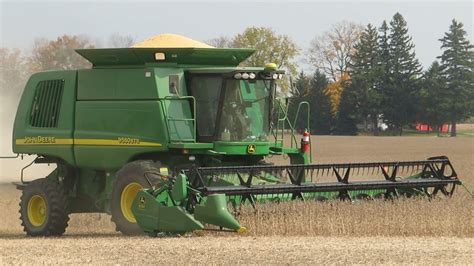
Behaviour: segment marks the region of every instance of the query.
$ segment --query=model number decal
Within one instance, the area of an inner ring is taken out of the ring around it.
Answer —
[[[49,136],[28,136],[30,137],[19,138],[15,140],[15,145],[95,145],[114,146],[114,145],[121,146],[137,146],[154,147],[158,147],[162,146],[162,144],[155,142],[142,141],[142,140],[138,138],[124,137],[118,137],[114,139],[93,139],[73,138],[75,139],[67,138],[61,138]]]
[[[135,138],[123,137],[119,137],[118,139],[118,143],[121,144],[140,144],[140,139]]]

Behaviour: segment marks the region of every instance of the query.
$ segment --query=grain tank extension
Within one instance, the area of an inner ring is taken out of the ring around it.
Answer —
[[[179,233],[205,228],[208,223],[239,232],[246,231],[227,209],[227,206],[294,199],[319,200],[334,198],[345,199],[424,195],[433,196],[439,192],[450,196],[459,180],[447,157],[431,158],[425,161],[311,165],[311,140],[308,131],[302,137],[296,137],[294,125],[295,117],[289,118],[287,102],[277,97],[277,85],[285,73],[273,64],[256,67],[238,67],[240,63],[254,53],[251,49],[187,48],[123,48],[119,49],[88,49],[76,51],[93,64],[92,69],[41,72],[32,75],[25,88],[16,116],[13,135],[13,149],[16,154],[36,154],[35,164],[49,163],[58,166],[48,176],[29,182],[23,181],[16,184],[23,191],[20,207],[22,224],[27,234],[35,236],[64,234],[70,213],[104,212],[110,214],[117,230],[125,234],[170,232]],[[276,166],[264,161],[268,155],[289,157],[289,165]],[[304,101],[296,114],[309,120],[309,105]],[[290,136],[286,142],[282,138],[285,134]]]

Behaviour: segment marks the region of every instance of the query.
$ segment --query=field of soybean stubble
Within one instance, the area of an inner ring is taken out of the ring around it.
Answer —
[[[59,238],[30,238],[23,235],[18,216],[18,202],[20,194],[13,186],[6,183],[0,186],[0,209],[4,211],[0,223],[0,263],[123,263],[154,263],[159,262],[216,264],[233,263],[334,263],[338,264],[355,263],[424,263],[468,263],[474,261],[474,199],[459,185],[452,199],[401,199],[394,201],[382,201],[346,202],[333,201],[318,203],[308,201],[261,205],[256,212],[248,208],[244,209],[238,220],[250,230],[245,234],[198,232],[179,237],[155,238],[143,237],[125,237],[115,232],[109,216],[104,214],[73,214],[65,235]],[[422,160],[432,156],[445,155],[449,157],[459,176],[469,188],[474,189],[474,137],[447,138],[427,137],[346,137],[313,136],[314,163],[327,163]],[[277,164],[286,163],[280,158],[270,158]]]

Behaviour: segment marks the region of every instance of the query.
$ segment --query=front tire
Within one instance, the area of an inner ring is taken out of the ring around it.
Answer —
[[[116,230],[126,235],[132,235],[143,234],[143,232],[138,225],[131,209],[132,204],[138,191],[144,188],[150,187],[150,182],[153,184],[157,176],[152,173],[160,173],[160,162],[146,161],[136,161],[126,164],[117,172],[115,181],[114,182],[111,197],[111,220],[116,224]]]
[[[20,219],[25,232],[30,236],[59,236],[63,234],[68,225],[69,218],[68,205],[68,200],[63,188],[59,183],[44,178],[33,181],[26,186],[22,193],[20,204]]]

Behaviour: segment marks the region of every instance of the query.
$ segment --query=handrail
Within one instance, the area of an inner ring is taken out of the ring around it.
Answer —
[[[302,106],[305,105],[307,109],[307,117],[306,130],[309,130],[309,126],[310,108],[309,104],[307,101],[303,101],[299,103],[297,111],[295,115],[295,117],[292,129],[292,134],[294,137],[294,126],[295,128],[299,117],[299,113]],[[296,138],[297,137],[293,138],[292,139],[291,147],[293,147],[293,140],[295,141],[295,145],[297,145],[297,141]]]
[[[160,98],[160,100],[169,101],[180,101],[192,99],[193,110],[193,114],[190,116],[193,118],[178,118],[170,117],[169,114],[168,110],[163,105],[163,101],[161,101],[162,107],[164,113],[168,131],[168,136],[170,136],[169,131],[170,125],[169,121],[192,121],[193,123],[193,138],[191,139],[171,139],[171,136],[169,141],[173,142],[178,141],[185,141],[183,142],[191,141],[195,143],[196,143],[197,130],[196,127],[196,115],[197,117],[196,108],[196,101],[194,96],[167,96],[163,98]]]
[[[303,101],[299,103],[297,111],[295,115],[294,125],[295,127],[299,116],[300,108],[304,105],[306,106],[307,112],[306,126],[306,130],[310,131],[310,107],[309,102],[305,101]],[[311,134],[309,138],[310,156],[310,164],[312,161],[312,157],[313,159],[312,152]],[[296,138],[295,136],[295,145],[297,145]],[[293,144],[291,144],[291,147],[293,147]],[[292,135],[294,136],[293,132]],[[292,139],[293,141],[293,138]]]
[[[278,103],[278,116],[276,128],[273,134],[275,139],[275,144],[276,146],[279,140],[278,137],[280,129],[280,124],[282,121],[281,134],[281,141],[282,147],[284,144],[284,139],[285,125],[287,121],[290,130],[291,138],[291,142],[290,144],[291,148],[297,147],[297,140],[295,134],[295,127],[299,117],[302,106],[306,106],[307,111],[306,124],[306,129],[309,130],[310,128],[310,107],[309,102],[303,101],[299,103],[297,111],[295,115],[294,121],[292,124],[288,116],[288,110],[285,110],[280,100]],[[310,149],[310,161],[312,161],[312,149]],[[284,116],[280,118],[280,113],[283,112]],[[311,146],[311,137],[310,139],[310,148]]]
[[[281,141],[281,144],[283,147],[284,143],[284,135],[286,123],[287,122],[289,126],[292,134],[292,138],[295,138],[295,142],[296,141],[296,137],[294,135],[294,129],[288,117],[288,111],[287,109],[286,111],[281,102],[282,101],[278,101],[278,112],[277,127],[274,134],[273,133],[275,140],[275,145],[277,145],[278,141]],[[281,140],[278,137],[280,129],[280,124],[282,125],[281,130]],[[280,118],[280,113],[284,113],[284,116]]]
[[[284,134],[285,122],[287,119],[287,111],[286,113],[280,101],[276,101],[278,102],[277,114],[276,129],[271,133],[274,135],[275,141],[275,146],[277,146],[278,140],[279,142],[278,136],[280,129],[280,122],[283,122],[283,125],[281,131],[281,144],[283,147],[284,139]],[[281,119],[280,117],[280,113],[283,112],[284,115]]]

